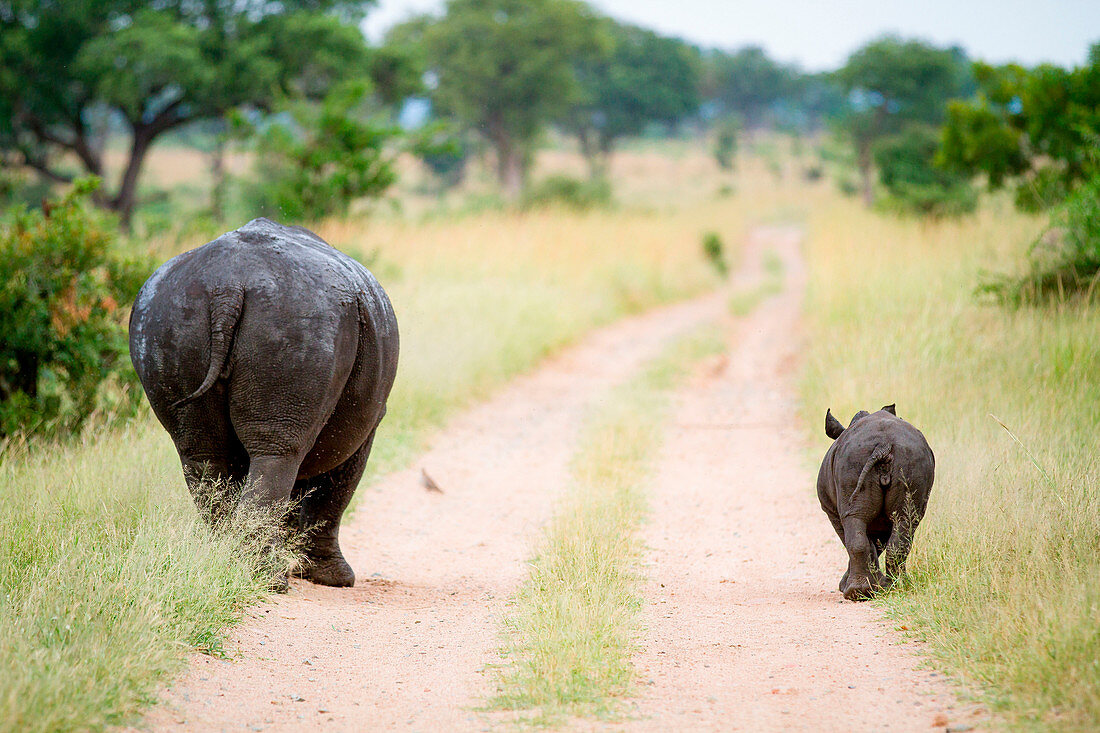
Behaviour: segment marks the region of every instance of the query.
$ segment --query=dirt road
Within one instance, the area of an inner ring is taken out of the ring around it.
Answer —
[[[622,322],[597,333],[452,423],[415,466],[368,487],[342,533],[342,545],[360,580],[352,590],[333,590],[295,581],[290,594],[252,611],[229,645],[240,654],[233,662],[198,656],[147,721],[153,730],[484,730],[490,722],[474,709],[492,692],[485,665],[495,662],[504,603],[523,578],[531,546],[568,479],[568,463],[586,410],[678,334],[726,314],[726,294],[720,293]],[[817,505],[793,399],[802,273],[795,230],[769,229],[755,233],[740,284],[749,285],[761,276],[760,253],[774,248],[787,269],[784,290],[745,318],[730,320],[730,352],[724,360],[709,363],[683,389],[652,491],[652,518],[645,530],[649,555],[638,697],[628,704],[631,719],[605,727],[632,730],[921,730],[973,724],[938,676],[915,670],[920,662],[869,606],[843,602],[836,588],[845,553]],[[427,470],[445,493],[428,493],[420,484],[420,468]]]

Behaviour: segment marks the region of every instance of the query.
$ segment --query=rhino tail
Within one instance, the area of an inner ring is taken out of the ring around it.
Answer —
[[[210,298],[211,348],[210,359],[207,372],[203,381],[197,389],[187,396],[171,404],[173,408],[196,399],[205,394],[224,373],[244,303],[244,286],[238,283],[216,287]]]
[[[879,443],[874,449],[864,465],[859,475],[855,489],[848,501],[849,507],[854,503],[855,498],[863,489],[868,476],[870,475],[875,466],[888,462],[892,459],[893,449],[893,445],[888,443]]]

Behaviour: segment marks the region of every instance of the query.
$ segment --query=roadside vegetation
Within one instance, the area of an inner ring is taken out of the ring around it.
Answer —
[[[673,389],[692,364],[725,347],[720,331],[712,324],[675,341],[637,375],[614,390],[592,413],[580,437],[571,470],[573,482],[530,561],[531,574],[513,599],[504,622],[504,661],[499,671],[496,695],[488,702],[488,709],[517,711],[525,721],[536,726],[559,723],[571,716],[614,717],[617,702],[630,692],[633,676],[631,660],[639,633],[637,615],[643,604],[638,587],[642,579],[640,559],[643,548],[637,531],[646,514],[646,483],[653,459],[658,455]]]
[[[813,427],[813,445],[824,451],[821,417],[828,405],[840,416],[896,401],[898,414],[924,431],[937,457],[937,475],[927,515],[918,532],[906,582],[881,602],[899,625],[928,640],[938,665],[973,685],[980,697],[1013,726],[1024,729],[1095,730],[1100,723],[1100,553],[1100,480],[1095,459],[1100,400],[1096,371],[1100,358],[1100,315],[1090,299],[1063,297],[1040,306],[1006,310],[975,297],[974,290],[990,263],[1020,261],[1043,227],[1043,219],[1015,212],[1006,198],[996,198],[973,218],[915,226],[873,215],[847,201],[811,207],[807,245],[811,280],[807,306],[809,348],[803,391],[806,424]]]

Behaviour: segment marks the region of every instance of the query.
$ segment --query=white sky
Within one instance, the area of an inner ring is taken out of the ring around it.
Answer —
[[[762,46],[773,59],[795,63],[812,72],[838,68],[850,53],[870,39],[888,32],[925,39],[940,45],[960,45],[973,57],[995,63],[1015,61],[1030,65],[1046,61],[1069,67],[1084,63],[1090,44],[1100,41],[1100,0],[728,0],[590,0],[591,5],[608,15],[704,46],[732,49],[749,44]],[[363,23],[369,37],[377,41],[385,29],[415,13],[442,10],[444,0],[380,0]]]

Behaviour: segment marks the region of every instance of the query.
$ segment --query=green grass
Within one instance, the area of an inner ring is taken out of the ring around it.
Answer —
[[[530,563],[530,576],[513,599],[504,624],[506,660],[499,671],[498,692],[488,703],[489,709],[519,711],[525,720],[536,725],[556,725],[569,716],[613,716],[617,701],[629,692],[634,673],[630,660],[639,630],[637,617],[642,601],[639,593],[641,541],[636,532],[646,513],[646,479],[662,440],[664,419],[673,386],[691,363],[724,347],[721,337],[710,327],[677,341],[631,380],[617,388],[586,423],[572,467],[572,485],[566,498],[545,532]]]
[[[937,478],[926,517],[918,532],[906,583],[883,599],[883,608],[928,641],[938,664],[973,684],[1010,727],[1025,730],[1095,730],[1100,728],[1100,465],[1096,460],[1100,413],[1100,312],[1081,303],[1012,311],[980,303],[973,294],[982,272],[1022,258],[1041,224],[995,201],[975,218],[920,226],[868,214],[849,201],[815,209],[809,226],[810,286],[807,308],[811,343],[803,389],[807,424],[815,426],[816,451],[828,444],[818,427],[826,407],[843,416],[896,401],[898,414],[923,429],[937,457]]]
[[[98,730],[135,721],[192,650],[224,655],[227,630],[244,608],[266,596],[269,576],[253,563],[237,538],[210,534],[196,519],[170,440],[147,411],[122,429],[95,431],[69,443],[6,447],[0,459],[0,731]],[[323,231],[330,241],[364,258],[376,252],[374,268],[393,299],[402,331],[402,354],[398,377],[367,477],[406,463],[447,418],[587,331],[629,313],[700,292],[716,282],[697,250],[698,231],[683,224],[698,218],[707,226],[726,230],[740,226],[738,210],[711,206],[675,216],[608,214],[588,216],[485,214],[455,223],[335,223]],[[166,239],[156,250],[163,259],[182,246]],[[360,491],[360,501],[370,502],[369,492]]]
[[[97,730],[118,722],[152,697],[161,676],[178,668],[181,650],[188,648],[221,654],[224,628],[236,618],[238,609],[267,595],[270,573],[241,536],[215,536],[197,521],[186,494],[168,474],[173,458],[166,438],[143,422],[103,439],[51,451],[50,461],[24,453],[8,454],[0,469],[4,500],[0,513],[0,680],[0,729],[15,731]]]

